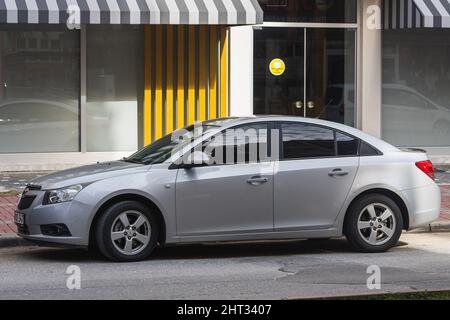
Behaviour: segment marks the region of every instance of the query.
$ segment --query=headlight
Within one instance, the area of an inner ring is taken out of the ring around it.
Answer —
[[[52,204],[64,202],[72,201],[75,196],[83,189],[83,185],[74,185],[72,186],[71,186],[59,189],[52,190],[48,190],[44,199],[43,204]]]

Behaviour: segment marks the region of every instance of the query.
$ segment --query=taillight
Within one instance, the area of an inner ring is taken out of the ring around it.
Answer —
[[[435,180],[435,171],[433,165],[430,160],[426,160],[424,161],[420,161],[415,163],[415,164],[418,168],[432,179]]]

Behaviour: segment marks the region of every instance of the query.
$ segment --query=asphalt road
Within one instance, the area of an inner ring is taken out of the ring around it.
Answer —
[[[344,239],[321,241],[292,241],[205,245],[188,245],[159,249],[153,258],[147,261],[127,264],[111,263],[102,259],[98,254],[77,250],[31,247],[0,248],[0,299],[269,299],[332,296],[419,290],[450,289],[450,233],[419,234],[411,233],[402,236],[400,245],[389,252],[381,254],[353,253]],[[369,290],[366,284],[368,276],[367,269],[369,265],[379,265],[381,272],[381,290]],[[72,265],[80,266],[81,275],[81,289],[69,290],[66,285],[67,278],[66,269]]]

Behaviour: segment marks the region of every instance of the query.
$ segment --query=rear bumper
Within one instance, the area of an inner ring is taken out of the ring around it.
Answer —
[[[433,183],[428,186],[419,188],[410,189],[402,191],[402,194],[408,204],[409,218],[409,229],[411,229],[426,225],[439,218],[441,207],[441,195],[439,186]]]

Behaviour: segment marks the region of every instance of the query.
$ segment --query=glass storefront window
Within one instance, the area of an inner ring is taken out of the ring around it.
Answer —
[[[304,74],[305,70],[304,53],[304,45],[305,41],[303,28],[265,28],[254,31],[254,114],[276,114],[302,116],[304,115],[303,103],[304,97]],[[270,71],[270,62],[275,59],[279,59],[283,61],[285,66],[284,72],[280,75],[273,75]]]
[[[356,0],[270,0],[258,0],[259,3],[264,12],[264,21],[279,22],[299,22],[322,23],[356,23],[356,12],[357,4]]]
[[[307,30],[307,82],[306,117],[318,118],[341,123],[351,126],[355,126],[355,118],[356,72],[355,67],[356,63],[356,31],[353,29],[343,29],[333,28],[327,29],[315,28]]]
[[[143,71],[143,28],[138,26],[88,26],[87,33],[87,151],[131,151],[138,149],[139,141],[138,132],[142,132],[139,119],[142,119]]]
[[[19,26],[11,27],[3,26],[0,30],[0,153],[31,152],[58,152],[79,151],[79,31],[68,31],[65,27],[45,26]],[[50,47],[46,43],[53,43]]]
[[[444,29],[418,30],[383,30],[383,37],[382,131],[382,138],[395,145],[405,147],[446,147],[450,145],[450,45],[447,40],[450,35],[450,31]]]
[[[356,106],[355,93],[356,32],[354,29],[328,28],[306,28],[264,27],[254,31],[254,114],[273,114],[290,115],[317,118],[346,124],[354,127]],[[283,72],[279,74],[273,74],[270,66],[275,59],[282,60],[284,67]]]

